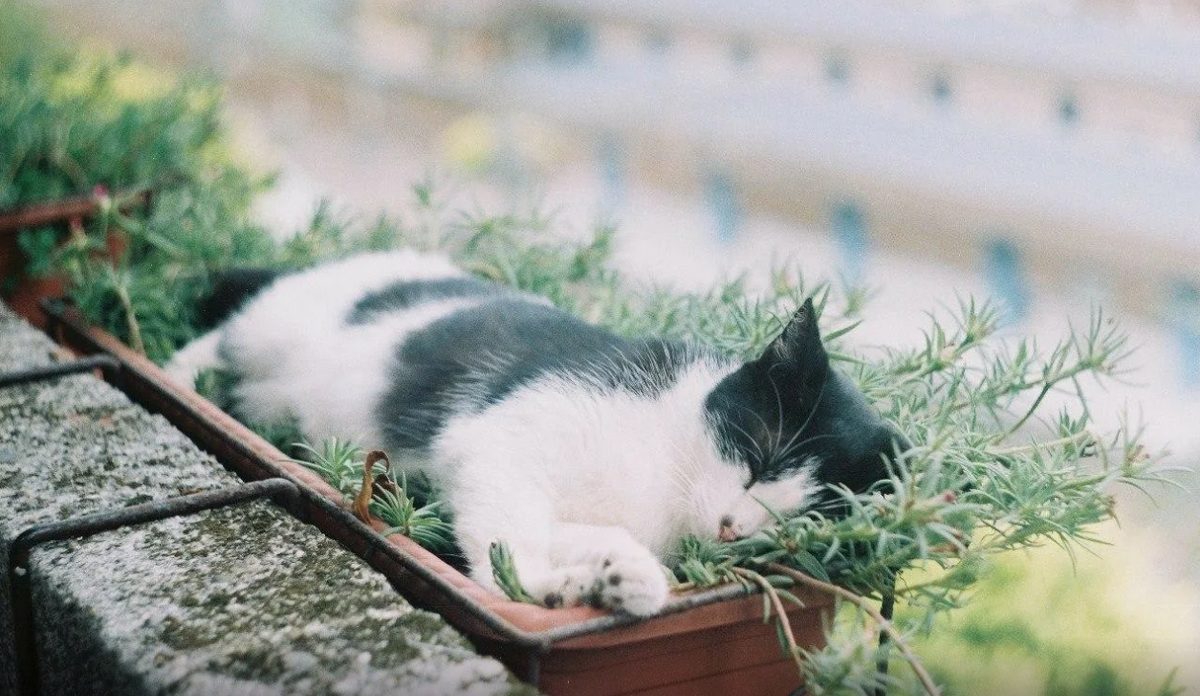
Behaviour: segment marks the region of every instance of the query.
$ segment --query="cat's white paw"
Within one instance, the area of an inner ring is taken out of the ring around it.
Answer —
[[[662,608],[669,596],[669,586],[661,565],[648,553],[608,554],[596,557],[592,562],[558,568],[543,576],[525,580],[526,589],[537,601],[550,608],[577,606],[586,604],[599,608],[625,612],[639,616],[652,615]]]
[[[669,586],[662,568],[657,560],[648,555],[616,556],[605,559],[602,563],[596,587],[596,603],[603,607],[626,612],[638,616],[652,615],[662,609],[669,597]]]
[[[624,612],[639,616],[653,615],[664,606],[669,596],[669,587],[665,570],[652,552],[632,537],[624,528],[575,524],[564,524],[556,530],[555,547],[552,555],[563,581],[570,578],[564,590],[554,595],[552,599],[562,598],[562,606],[571,606],[573,600],[600,608]],[[587,569],[585,573],[578,571],[582,567]]]
[[[526,589],[537,601],[550,608],[566,607],[589,603],[594,594],[597,580],[594,569],[586,565],[577,565],[557,569],[542,577],[525,581]]]

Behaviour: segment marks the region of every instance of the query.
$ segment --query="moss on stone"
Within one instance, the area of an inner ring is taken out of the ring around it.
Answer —
[[[35,584],[35,616],[42,640],[39,648],[45,693],[100,694],[333,694],[529,694],[535,691],[516,682],[496,661],[475,655],[467,642],[436,615],[414,609],[379,575],[339,545],[270,503],[258,502],[41,546],[32,554],[30,572]],[[234,484],[238,480],[159,417],[150,415],[98,379],[85,375],[0,390],[0,535],[0,553],[17,533],[33,524]],[[47,339],[17,321],[0,304],[0,371],[47,362],[53,348]],[[0,694],[11,688],[12,657],[9,633],[0,631]],[[9,625],[7,578],[0,580],[0,624]]]

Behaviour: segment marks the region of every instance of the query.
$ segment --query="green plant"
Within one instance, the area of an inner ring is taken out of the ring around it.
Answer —
[[[22,230],[18,244],[27,257],[26,274],[35,275],[63,274],[69,281],[74,299],[88,316],[155,360],[161,359],[195,335],[193,310],[212,270],[236,263],[270,262],[275,258],[274,244],[249,218],[249,204],[266,183],[235,166],[228,153],[219,116],[221,92],[215,83],[199,79],[171,80],[127,58],[47,53],[24,54],[0,65],[0,210],[70,197],[91,197],[100,205],[97,215],[64,226]],[[127,205],[147,190],[152,193],[150,205]]]
[[[380,532],[384,535],[400,533],[435,553],[453,553],[455,549],[451,521],[442,509],[442,502],[436,499],[436,492],[428,485],[410,487],[406,476],[402,472],[397,479],[389,464],[385,474],[388,485],[372,485],[369,506],[369,512],[391,526]],[[334,437],[323,441],[319,450],[306,442],[294,442],[293,446],[301,455],[291,460],[315,472],[342,494],[345,503],[362,492],[366,454],[361,448],[347,441]]]
[[[364,453],[361,448],[347,441],[335,437],[322,441],[320,451],[307,442],[297,442],[293,446],[301,452],[301,456],[293,460],[318,474],[343,495],[345,499],[350,499],[359,491],[363,474],[363,463]]]
[[[860,495],[836,490],[849,513],[834,517],[818,511],[784,519],[748,540],[725,545],[686,539],[675,566],[680,582],[700,586],[747,579],[746,572],[774,578],[795,570],[820,583],[834,583],[862,601],[900,601],[907,609],[882,651],[904,649],[914,631],[931,627],[939,615],[958,606],[1000,553],[1052,542],[1069,552],[1093,540],[1092,527],[1113,515],[1112,484],[1142,485],[1162,478],[1157,459],[1142,446],[1140,428],[1127,424],[1107,433],[1094,426],[1082,380],[1120,378],[1129,342],[1114,322],[1096,310],[1087,323],[1047,349],[1030,340],[1006,341],[999,337],[999,315],[991,305],[968,300],[930,317],[923,344],[915,348],[864,353],[847,347],[846,338],[861,317],[865,292],[822,284],[808,285],[788,267],[778,268],[763,292],[751,293],[745,280],[734,280],[705,293],[681,293],[629,285],[606,261],[612,233],[604,229],[592,240],[571,244],[540,233],[547,223],[543,218],[461,216],[444,221],[434,243],[485,276],[545,294],[562,307],[628,335],[657,334],[706,342],[734,355],[755,355],[804,296],[815,295],[834,356],[880,409],[916,446],[897,462],[887,486]],[[833,669],[847,655],[875,655],[878,649],[847,644],[862,640],[875,617],[866,614],[844,622],[824,652],[809,654],[803,664],[809,683],[827,693],[873,690],[877,676],[864,680],[862,670]],[[892,675],[893,688],[913,686]]]
[[[1172,619],[1179,608],[1196,606],[1196,589],[1192,583],[1175,583],[1162,575],[1162,556],[1156,554],[1153,529],[1122,528],[1110,521],[1098,530],[1108,544],[1102,554],[1080,553],[1074,560],[1051,546],[996,557],[992,569],[973,587],[969,602],[940,621],[934,631],[915,636],[913,645],[947,693],[968,696],[1003,696],[1014,693],[1052,696],[1126,696],[1163,694],[1173,667],[1194,665],[1194,624]],[[1195,684],[1193,674],[1176,678],[1176,683]]]
[[[522,585],[515,567],[512,554],[507,544],[502,541],[492,542],[489,548],[489,558],[492,568],[493,578],[497,584],[511,600],[532,604],[537,602]]]
[[[416,496],[410,494],[407,478],[403,472],[398,480],[390,473],[391,486],[376,491],[371,506],[372,513],[391,526],[381,533],[385,535],[398,533],[410,538],[426,548],[437,553],[449,553],[455,549],[451,522],[445,517],[441,501],[427,499],[423,505],[418,504]]]
[[[46,35],[44,23],[34,10],[21,0],[0,0],[0,72],[9,69],[12,64],[19,60],[29,60],[50,51],[49,40]]]

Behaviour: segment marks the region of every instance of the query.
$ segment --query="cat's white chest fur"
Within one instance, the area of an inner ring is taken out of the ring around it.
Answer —
[[[724,371],[700,362],[668,390],[650,397],[620,391],[594,392],[565,379],[544,380],[522,389],[480,413],[455,417],[432,448],[440,470],[457,478],[449,491],[473,480],[521,481],[550,502],[554,519],[572,523],[621,526],[659,556],[671,551],[680,536],[686,533],[713,534],[716,530],[695,528],[697,520],[707,519],[707,510],[695,508],[708,502],[716,509],[732,502],[695,496],[712,475],[737,476],[737,472],[720,464],[704,422],[703,399]]]

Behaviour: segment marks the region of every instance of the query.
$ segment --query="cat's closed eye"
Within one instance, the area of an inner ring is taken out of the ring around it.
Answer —
[[[816,464],[815,459],[789,475],[772,481],[752,482],[727,512],[719,517],[714,533],[719,540],[726,541],[747,537],[765,525],[773,518],[772,513],[788,513],[802,509],[810,502],[818,486],[812,473]]]

